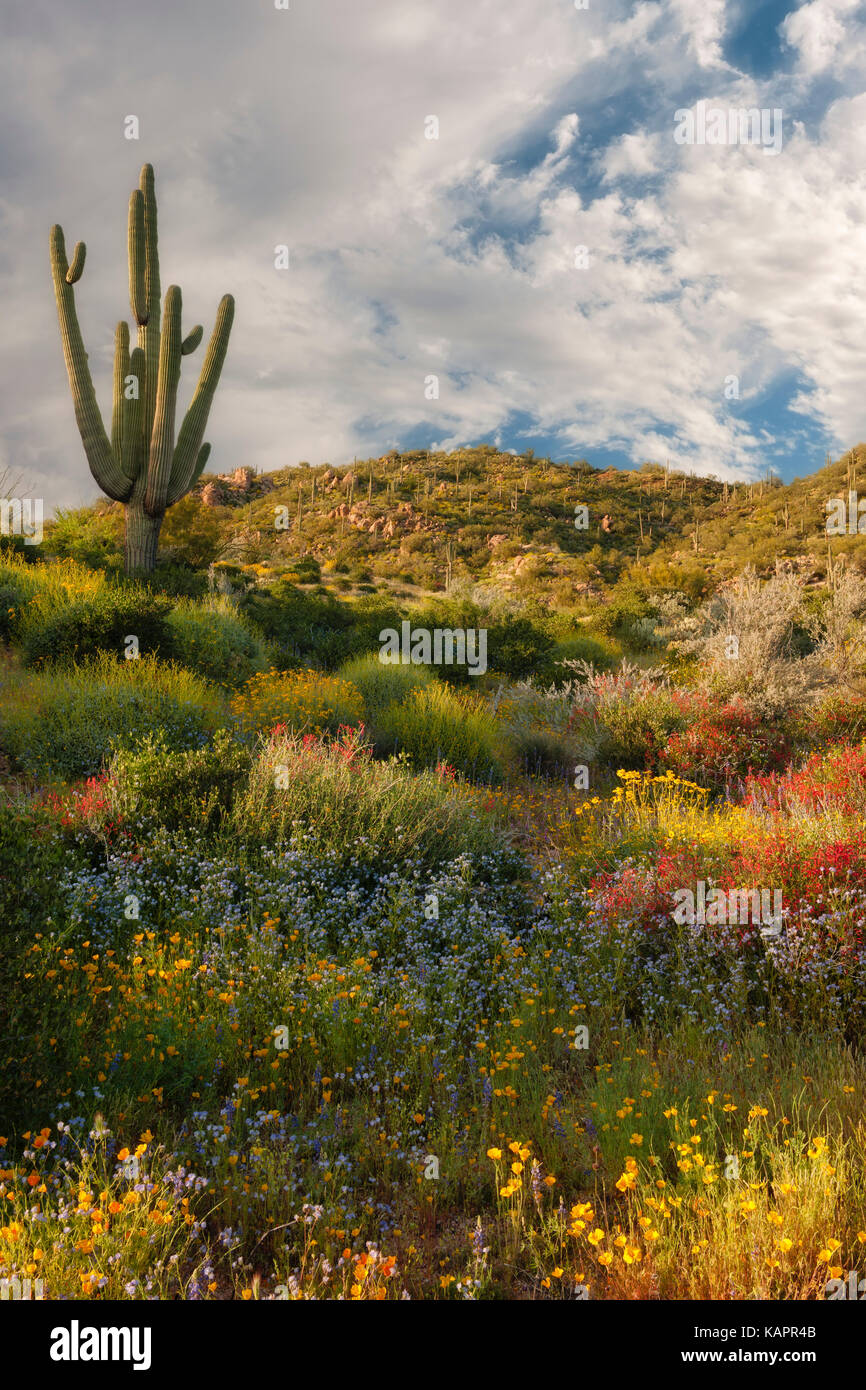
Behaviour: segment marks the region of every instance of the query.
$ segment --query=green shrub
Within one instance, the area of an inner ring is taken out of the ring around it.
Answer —
[[[352,658],[342,665],[338,674],[359,690],[364,702],[365,713],[370,724],[375,726],[382,713],[391,705],[402,702],[412,691],[430,686],[435,678],[429,668],[422,665],[383,663],[375,653]]]
[[[182,665],[220,686],[234,688],[242,684],[254,674],[269,668],[270,664],[267,648],[249,621],[240,615],[230,601],[223,597],[211,597],[198,604],[184,599],[176,605],[167,618],[171,636],[173,657]]]
[[[67,780],[96,774],[110,759],[113,749],[135,747],[153,733],[162,731],[167,746],[176,750],[204,745],[226,716],[221,700],[199,677],[177,666],[145,656],[135,661],[115,661],[109,654],[101,654],[79,665],[28,674],[0,710],[0,742],[22,770],[41,780],[56,778]]]
[[[866,698],[856,693],[848,694],[835,692],[798,716],[794,722],[793,731],[797,746],[803,749],[822,749],[833,743],[858,743],[866,737]]]
[[[218,830],[231,811],[236,794],[249,775],[250,752],[232,740],[227,730],[219,730],[210,746],[177,750],[170,749],[161,735],[150,735],[135,749],[119,750],[113,758],[110,766],[112,795],[116,811],[122,815],[125,827],[140,835],[155,824],[173,830],[192,825],[209,830]]]
[[[609,765],[610,769],[652,767],[673,731],[683,728],[687,721],[682,705],[670,687],[662,668],[644,669],[624,660],[617,672],[599,672],[579,662],[574,663],[575,684],[558,692],[546,692],[547,701],[560,706],[566,699],[572,703],[566,726],[581,761],[593,761]]]
[[[314,664],[331,672],[350,657],[378,649],[380,630],[400,624],[400,612],[390,601],[375,597],[366,598],[355,603],[345,602],[330,594],[305,593],[283,577],[268,588],[253,590],[243,601],[243,610],[274,645],[276,659],[284,668]]]
[[[66,852],[58,836],[54,834],[52,818],[39,807],[0,803],[0,929],[5,937],[10,932],[26,931],[31,937],[35,923],[43,924],[56,909],[57,887]]]
[[[505,741],[493,715],[473,695],[456,693],[438,682],[412,692],[401,704],[390,706],[381,713],[376,729],[377,744],[384,750],[403,753],[411,765],[417,768],[434,768],[442,762],[476,781],[501,782],[505,764]]]
[[[122,565],[123,549],[123,530],[122,509],[104,503],[99,505],[74,509],[58,509],[46,529],[45,551],[91,568],[112,567],[118,560]]]
[[[652,619],[654,611],[650,602],[635,588],[629,585],[623,585],[612,596],[609,603],[603,607],[594,619],[594,624],[598,631],[606,636],[617,636],[635,649],[642,650],[652,645],[653,625],[647,621]]]
[[[45,589],[28,603],[18,624],[17,637],[25,665],[36,666],[65,661],[79,661],[100,652],[109,652],[117,659],[123,658],[127,636],[135,635],[141,655],[171,655],[171,635],[167,626],[170,601],[136,585],[103,583],[88,593],[62,595]]]
[[[516,680],[535,677],[539,675],[555,645],[554,640],[542,627],[523,616],[507,614],[492,621],[485,619],[480,624],[488,627],[487,650],[488,669]]]
[[[569,682],[564,685],[551,684],[544,689],[526,680],[510,687],[501,687],[493,697],[491,707],[506,735],[510,746],[521,762],[525,773],[560,776],[575,763],[579,752],[571,727],[576,685],[573,679],[573,673],[569,672]]]
[[[303,556],[290,561],[287,568],[291,578],[300,584],[318,584],[321,580],[321,569],[320,562],[313,556]]]
[[[500,602],[488,608],[482,607],[471,598],[458,595],[428,600],[411,612],[412,625],[417,628],[486,631],[487,670],[518,680],[536,677],[543,668],[556,644],[540,617],[536,606],[527,614],[525,604],[521,612],[507,611]],[[442,678],[452,684],[471,684],[477,679],[465,667],[448,667],[441,669]]]
[[[152,592],[162,594],[174,599],[183,598],[202,599],[208,594],[208,579],[207,572],[197,571],[184,564],[160,562],[152,573],[143,581]]]
[[[304,741],[289,735],[278,736],[264,744],[253,766],[248,786],[237,795],[231,824],[239,839],[251,844],[302,841],[308,849],[329,849],[350,860],[375,866],[379,873],[410,858],[429,870],[462,854],[479,855],[500,852],[508,834],[493,811],[480,809],[476,794],[428,771],[415,774],[393,760],[374,762],[355,731],[336,741]]]
[[[598,760],[609,764],[612,769],[634,769],[653,767],[674,733],[685,725],[685,718],[668,690],[646,693],[637,700],[612,703],[600,713],[601,740],[597,753]]]
[[[619,662],[620,654],[617,644],[605,637],[579,633],[557,643],[545,654],[533,679],[535,683],[544,686],[552,684],[562,685],[568,683],[574,677],[561,663],[567,660],[591,662],[597,670],[610,670]]]
[[[37,591],[37,586],[29,575],[27,568],[23,563],[0,563],[0,640],[10,642],[15,640],[25,613],[27,604]]]

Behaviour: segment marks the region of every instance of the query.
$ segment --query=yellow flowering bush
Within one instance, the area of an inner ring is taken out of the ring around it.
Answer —
[[[241,688],[231,701],[231,711],[241,731],[247,735],[254,735],[280,725],[297,732],[336,732],[341,725],[355,725],[364,718],[364,705],[360,693],[352,683],[342,678],[311,670],[286,673],[271,670],[254,674]]]

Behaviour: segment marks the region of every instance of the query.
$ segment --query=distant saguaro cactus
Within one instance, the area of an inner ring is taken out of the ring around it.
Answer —
[[[157,214],[152,166],[145,164],[129,205],[128,244],[130,302],[139,337],[131,353],[128,323],[119,321],[115,336],[114,385],[111,439],[107,436],[96,398],[76,312],[73,286],[82,276],[87,248],[79,241],[68,264],[62,228],[57,224],[51,231],[51,263],[64,353],[78,428],[92,475],[104,493],[126,506],[125,566],[128,574],[153,571],[164,512],[190,490],[204,469],[211,447],[202,440],[226,353],[234,312],[234,298],[225,294],[218,307],[215,326],[194,395],[175,442],[175,413],[182,357],[194,351],[203,338],[200,324],[181,337],[181,289],[172,285],[166,290],[160,329],[160,285],[157,243]]]

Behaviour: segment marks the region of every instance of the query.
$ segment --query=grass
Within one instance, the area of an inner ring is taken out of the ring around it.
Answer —
[[[144,656],[135,661],[118,661],[105,652],[73,666],[25,674],[8,665],[3,675],[3,704],[0,713],[0,745],[26,774],[37,781],[66,780],[96,775],[108,762],[115,748],[134,745],[156,730],[162,732],[169,747],[199,747],[222,722],[224,715],[222,698],[195,675],[175,665]]]
[[[284,842],[297,836],[314,849],[330,848],[341,855],[386,866],[414,861],[428,868],[460,856],[493,852],[505,831],[492,809],[484,813],[481,799],[429,770],[416,775],[398,761],[372,761],[371,750],[357,734],[347,734],[331,743],[284,733],[273,737],[263,745],[253,765],[247,788],[234,804],[233,832],[246,843]]]
[[[495,720],[483,703],[471,694],[454,692],[444,685],[436,684],[412,691],[402,702],[390,705],[379,715],[376,727],[378,742],[388,750],[401,753],[413,768],[428,769],[444,764],[477,781],[496,783],[502,780],[508,755],[507,742]]]

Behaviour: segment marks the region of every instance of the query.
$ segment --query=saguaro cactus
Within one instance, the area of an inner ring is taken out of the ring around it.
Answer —
[[[51,234],[51,262],[63,348],[77,423],[91,473],[103,492],[126,507],[125,565],[127,574],[151,572],[155,565],[159,533],[166,510],[189,491],[204,469],[211,447],[202,440],[227,349],[234,312],[233,296],[223,296],[194,397],[175,441],[175,412],[182,356],[192,353],[202,340],[203,329],[198,325],[182,338],[180,288],[171,285],[166,291],[160,328],[160,286],[157,241],[157,214],[152,166],[143,165],[139,186],[130,197],[128,235],[130,303],[139,341],[130,353],[129,324],[119,321],[115,334],[114,387],[111,439],[107,436],[95,394],[76,312],[73,287],[84,270],[86,247],[79,241],[68,264],[62,228],[54,225]]]

